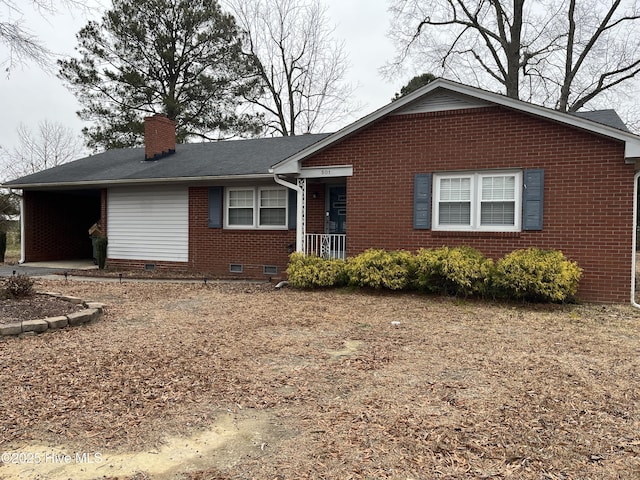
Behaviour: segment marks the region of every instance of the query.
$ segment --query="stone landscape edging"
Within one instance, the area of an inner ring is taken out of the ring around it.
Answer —
[[[38,294],[54,297],[77,305],[82,305],[85,309],[64,315],[42,319],[26,320],[5,324],[0,324],[0,336],[15,336],[27,333],[33,334],[68,327],[73,327],[93,322],[98,320],[102,317],[104,310],[104,304],[96,302],[89,302],[77,297],[64,295],[52,292],[43,292]]]

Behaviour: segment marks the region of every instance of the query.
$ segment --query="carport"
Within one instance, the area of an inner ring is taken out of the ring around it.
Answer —
[[[22,260],[26,262],[35,262],[86,259],[92,259],[92,244],[88,232],[89,228],[101,218],[102,190],[97,189],[93,190],[82,189],[72,190],[35,190],[25,189],[23,192],[21,214],[22,228]]]

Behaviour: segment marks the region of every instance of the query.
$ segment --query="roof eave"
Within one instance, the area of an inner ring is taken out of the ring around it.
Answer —
[[[169,183],[185,183],[208,182],[239,180],[257,180],[270,179],[274,176],[269,173],[265,174],[249,174],[235,175],[213,176],[181,177],[138,179],[119,179],[69,182],[49,182],[35,183],[13,184],[1,184],[0,188],[4,188],[18,190],[18,189],[69,188],[104,187],[145,185]]]

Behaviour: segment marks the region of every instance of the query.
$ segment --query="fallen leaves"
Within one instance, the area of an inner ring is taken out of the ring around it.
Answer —
[[[33,440],[79,445],[85,450],[116,449],[133,451],[161,443],[165,437],[208,426],[221,411],[268,410],[282,434],[252,458],[240,458],[235,466],[212,465],[212,469],[180,478],[549,478],[633,478],[640,470],[640,394],[638,390],[640,314],[627,306],[547,306],[503,305],[406,294],[276,291],[269,286],[248,284],[102,283],[68,282],[41,283],[39,289],[56,290],[107,304],[104,321],[27,338],[0,340],[0,446],[16,445]]]

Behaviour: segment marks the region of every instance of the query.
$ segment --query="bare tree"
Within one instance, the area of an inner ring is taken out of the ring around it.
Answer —
[[[640,11],[637,0],[613,0],[611,4],[593,0],[512,0],[508,2],[501,0],[393,0],[391,10],[393,17],[390,36],[398,43],[399,55],[385,71],[391,73],[410,59],[420,64],[420,68],[431,68],[435,73],[486,88],[503,91],[509,97],[535,101],[562,111],[576,111],[609,90],[624,86],[640,72]]]
[[[318,131],[353,114],[358,108],[349,103],[354,90],[345,80],[348,63],[343,43],[333,40],[333,29],[329,26],[325,7],[317,0],[225,0],[224,4],[228,6],[242,29],[246,31],[245,53],[254,60],[263,86],[262,96],[248,98],[265,116],[265,125],[271,133],[285,136]]]
[[[17,128],[18,145],[3,155],[4,178],[17,178],[44,170],[74,160],[84,153],[84,149],[81,137],[60,123],[44,120],[39,123],[36,133],[23,124]]]
[[[0,0],[0,39],[0,43],[8,50],[4,58],[0,59],[0,67],[4,68],[5,72],[9,72],[14,67],[28,61],[32,61],[42,67],[48,67],[52,53],[25,24],[25,8],[31,8],[43,16],[55,15],[59,7],[88,9],[82,0],[32,0],[28,1],[22,0]],[[30,4],[25,7],[25,3]]]

